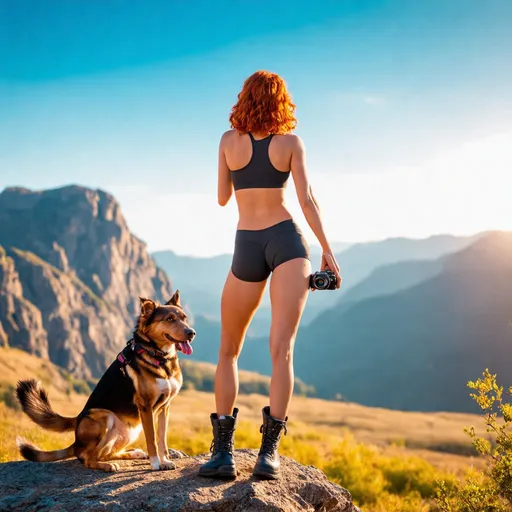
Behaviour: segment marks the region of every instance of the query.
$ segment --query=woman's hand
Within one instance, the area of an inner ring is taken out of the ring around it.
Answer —
[[[321,266],[321,270],[330,270],[335,273],[336,279],[336,289],[340,288],[342,281],[340,274],[340,269],[338,264],[332,251],[330,250],[322,252]]]

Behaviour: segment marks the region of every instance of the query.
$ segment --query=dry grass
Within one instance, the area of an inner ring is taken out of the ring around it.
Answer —
[[[455,476],[464,477],[470,467],[483,468],[483,459],[461,455],[468,452],[469,441],[463,431],[464,426],[479,426],[482,422],[479,417],[467,414],[437,413],[410,413],[295,396],[291,405],[288,436],[283,437],[280,453],[290,456],[302,463],[315,465],[324,471],[331,480],[349,489],[355,501],[367,512],[387,512],[393,510],[404,512],[424,512],[436,510],[432,502],[438,479],[445,480],[450,486]],[[67,447],[73,440],[73,433],[59,434],[45,431],[32,423],[20,410],[14,398],[14,389],[18,379],[38,378],[48,390],[52,405],[57,412],[67,416],[78,415],[88,396],[76,393],[82,387],[69,378],[65,372],[51,364],[19,350],[0,348],[0,463],[20,459],[14,439],[18,434],[46,450]],[[170,447],[182,450],[191,455],[207,452],[211,441],[211,427],[208,416],[215,406],[213,394],[192,390],[183,390],[172,404],[168,441]],[[239,396],[237,403],[240,421],[236,434],[236,447],[258,448],[260,440],[261,408],[267,404],[267,397],[256,394]],[[146,448],[142,435],[134,446]]]
[[[476,415],[448,413],[412,413],[365,407],[356,404],[336,402],[294,396],[289,415],[289,435],[282,440],[283,452],[300,459],[306,457],[302,462],[311,463],[327,454],[333,445],[349,433],[358,441],[378,446],[382,453],[416,455],[428,461],[438,468],[458,472],[473,464],[481,466],[481,459],[460,455],[469,452],[470,443],[463,431],[464,426],[481,424]],[[48,390],[55,410],[64,415],[76,415],[81,409],[87,397],[76,393],[71,381],[55,365],[16,349],[2,348],[0,352],[0,389],[6,397],[13,396],[14,387],[18,379],[37,377]],[[192,454],[208,451],[211,438],[209,415],[214,407],[213,394],[190,390],[181,392],[173,402],[169,430],[169,444]],[[20,435],[47,449],[52,449],[65,446],[72,440],[72,434],[58,434],[44,431],[32,423],[21,411],[13,409],[17,403],[11,399],[9,408],[5,403],[0,403],[0,461],[17,460],[19,456],[15,444],[15,436]],[[268,403],[266,397],[254,394],[239,396],[238,402],[240,423],[237,438],[237,447],[257,447],[260,439],[261,408]],[[304,443],[313,448],[307,456],[304,452]],[[142,436],[138,443],[142,448],[143,442]]]

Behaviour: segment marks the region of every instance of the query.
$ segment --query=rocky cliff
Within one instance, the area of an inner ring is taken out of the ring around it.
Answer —
[[[21,188],[7,188],[0,195],[0,271],[0,345],[15,346],[49,359],[80,377],[99,377],[111,359],[127,340],[137,313],[139,295],[167,301],[172,292],[169,280],[147,252],[145,244],[130,233],[118,204],[112,196],[102,191],[76,186],[44,191],[33,191]]]
[[[0,346],[8,346],[9,340],[14,341],[17,346],[27,351],[44,358],[48,358],[48,343],[46,331],[44,330],[41,313],[35,306],[24,297],[22,285],[12,257],[7,256],[6,251],[0,245]]]
[[[76,460],[54,463],[13,462],[0,465],[0,510],[14,510],[37,511],[56,510],[77,511],[131,510],[188,512],[198,510],[224,512],[260,511],[309,512],[361,512],[352,503],[351,495],[348,491],[329,481],[323,473],[312,466],[304,466],[287,457],[282,457],[282,478],[277,481],[258,481],[250,474],[256,458],[256,450],[237,450],[235,455],[240,473],[235,481],[217,481],[197,477],[197,466],[205,461],[205,457],[186,457],[176,460],[177,470],[161,472],[150,471],[148,461],[122,461],[120,470],[115,473],[105,473],[86,469]]]

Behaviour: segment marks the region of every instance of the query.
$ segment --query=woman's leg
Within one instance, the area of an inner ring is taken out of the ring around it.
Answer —
[[[266,283],[266,279],[260,282],[248,282],[237,279],[230,270],[224,288],[221,301],[221,340],[218,363],[215,375],[215,389],[216,411],[219,416],[232,414],[238,392],[238,369],[237,362],[248,326],[262,298]]]
[[[272,311],[272,319],[270,335],[270,349],[272,361],[272,374],[270,388],[270,415],[276,419],[285,420],[293,391],[294,380],[293,359],[294,342],[301,316],[307,300],[311,270],[310,261],[304,258],[297,258],[281,264],[274,271],[271,279],[270,290],[270,295]]]

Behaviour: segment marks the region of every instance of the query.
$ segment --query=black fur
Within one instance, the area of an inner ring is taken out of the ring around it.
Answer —
[[[126,374],[122,364],[116,359],[110,366],[103,375],[92,392],[83,409],[78,418],[85,416],[90,409],[95,408],[107,409],[117,414],[130,418],[137,419],[139,415],[138,409],[134,403],[135,389],[132,381]],[[129,365],[133,367],[136,365],[135,360]]]
[[[90,409],[96,408],[107,409],[113,412],[117,415],[135,419],[139,418],[139,411],[134,403],[135,389],[133,382],[127,375],[123,364],[116,359],[106,371],[92,392],[82,411],[79,415],[80,418],[84,417]],[[175,368],[178,364],[177,357],[169,359],[167,363],[159,367],[165,371],[168,378],[172,375]],[[141,373],[138,362],[139,356],[134,356],[129,365],[136,373]],[[155,368],[155,377],[160,375]],[[145,368],[146,372],[151,370]]]
[[[75,418],[71,418],[63,417],[54,412],[49,402],[48,395],[36,379],[30,379],[18,382],[16,390],[16,396],[24,412],[36,423],[45,429],[60,432],[74,430],[76,423]]]
[[[38,461],[37,454],[37,448],[29,443],[25,442],[24,442],[18,446],[21,456],[26,460],[35,462]]]

